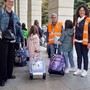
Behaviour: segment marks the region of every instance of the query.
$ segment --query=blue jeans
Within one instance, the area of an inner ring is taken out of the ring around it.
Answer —
[[[50,60],[52,58],[55,53],[55,49],[57,48],[57,45],[53,44],[51,44],[49,45],[50,51]],[[56,53],[61,54],[61,46],[59,44],[58,49],[58,51],[56,50]]]
[[[63,52],[64,58],[65,58],[65,62],[66,68],[69,68],[68,61],[69,59],[70,67],[73,68],[75,67],[73,57],[73,51],[68,51],[70,52]]]

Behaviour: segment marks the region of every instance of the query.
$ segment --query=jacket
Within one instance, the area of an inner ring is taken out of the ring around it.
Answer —
[[[80,40],[82,40],[82,42],[84,45],[88,45],[86,44],[90,43],[90,18],[86,17],[88,18],[85,17],[80,23],[76,23],[76,28],[75,35],[75,39]]]
[[[39,56],[39,52],[36,51],[40,51],[40,47],[39,38],[37,34],[34,35],[30,35],[32,36],[28,37],[27,43],[27,47],[29,51],[29,55],[30,59],[35,58],[37,56]]]
[[[1,8],[0,11],[0,30],[1,32],[5,30],[7,30],[9,22],[9,16],[5,8]],[[16,30],[15,26],[16,24],[19,20],[15,13],[12,11],[13,24],[14,28],[14,33],[16,36]]]
[[[61,36],[59,40],[62,44],[61,43],[61,48],[63,52],[68,52],[72,50],[73,48],[73,41],[74,29],[65,29],[67,30],[63,30]]]

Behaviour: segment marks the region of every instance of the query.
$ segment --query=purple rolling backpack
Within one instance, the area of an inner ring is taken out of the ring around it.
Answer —
[[[64,55],[61,55],[58,54],[54,55],[50,61],[49,68],[48,70],[49,74],[53,74],[64,75],[65,69],[65,60]],[[56,48],[56,50],[57,50],[57,49]]]

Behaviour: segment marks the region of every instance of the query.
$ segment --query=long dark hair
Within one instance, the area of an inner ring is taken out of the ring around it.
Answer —
[[[73,29],[73,22],[70,20],[66,20],[65,23],[65,30],[68,29]]]
[[[81,5],[77,8],[76,13],[76,20],[79,16],[80,18],[79,11],[81,8],[84,8],[86,17],[90,16],[89,15],[89,10],[88,9],[85,5]]]
[[[39,21],[38,20],[34,20],[34,26],[35,24],[38,28],[39,26]]]
[[[33,35],[38,34],[38,29],[36,25],[32,25],[34,26],[31,26],[28,36],[31,36],[33,33]]]

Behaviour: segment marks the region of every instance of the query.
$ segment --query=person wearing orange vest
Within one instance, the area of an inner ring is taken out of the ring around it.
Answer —
[[[83,77],[87,75],[88,67],[88,51],[90,47],[90,20],[89,16],[88,18],[89,14],[87,7],[83,5],[82,5],[78,7],[76,14],[76,19],[77,17],[75,28],[75,47],[77,55],[77,64],[78,68],[74,73],[74,75],[81,75]],[[83,70],[81,70],[82,68],[82,56],[83,58]]]
[[[48,34],[48,43],[50,50],[50,59],[51,59],[55,52],[55,46],[56,46],[54,42],[54,40],[55,36],[59,38],[60,38],[62,29],[62,22],[58,22],[57,19],[57,14],[56,13],[52,13],[51,18],[52,22],[48,24],[48,32],[47,30]],[[61,54],[61,50],[59,45],[58,50],[58,54]]]

